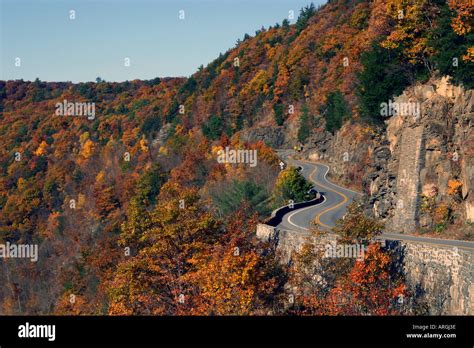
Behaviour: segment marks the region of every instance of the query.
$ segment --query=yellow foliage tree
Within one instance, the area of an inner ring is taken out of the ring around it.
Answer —
[[[473,6],[472,1],[468,0],[449,0],[448,4],[451,9],[455,11],[456,16],[452,21],[452,26],[454,31],[459,35],[465,35],[471,32],[473,23],[474,15]]]
[[[387,10],[388,14],[396,23],[395,28],[385,40],[381,43],[382,47],[393,49],[402,46],[404,55],[408,58],[410,63],[414,64],[422,62],[427,64],[427,57],[431,56],[434,52],[432,48],[428,45],[428,33],[432,26],[432,23],[439,11],[437,7],[432,5],[431,0],[389,0],[387,4]]]
[[[145,154],[146,153],[149,151],[148,144],[148,143],[144,136],[143,135],[140,141],[140,146],[141,152],[142,150]]]
[[[84,145],[83,145],[80,153],[82,157],[83,157],[86,159],[90,158],[94,153],[95,151],[95,146],[94,142],[89,139],[85,141]]]
[[[40,144],[36,151],[34,153],[36,156],[40,156],[45,155],[47,150],[48,144],[43,140]]]
[[[458,194],[460,189],[462,185],[462,182],[458,180],[449,180],[447,186],[447,193],[452,196]]]
[[[280,64],[278,68],[278,75],[275,83],[274,94],[274,100],[276,101],[280,100],[281,96],[285,93],[287,87],[290,79],[289,72],[285,64]]]

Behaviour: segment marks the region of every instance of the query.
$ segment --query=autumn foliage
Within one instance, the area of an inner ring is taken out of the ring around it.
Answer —
[[[469,87],[472,81],[472,11],[463,1],[337,0],[318,8],[306,6],[293,26],[287,20],[243,37],[235,46],[187,78],[158,78],[146,81],[107,82],[102,79],[85,83],[29,81],[0,81],[0,241],[40,244],[40,263],[4,266],[11,286],[0,288],[1,310],[8,314],[111,314],[202,315],[306,313],[317,314],[396,314],[395,298],[404,292],[402,279],[393,279],[389,252],[371,244],[365,260],[327,262],[326,283],[307,288],[295,299],[299,308],[287,308],[284,285],[288,278],[297,283],[313,284],[318,256],[307,249],[296,260],[315,272],[292,272],[278,262],[272,245],[254,241],[255,223],[281,204],[311,198],[309,183],[292,167],[281,171],[277,154],[265,141],[248,140],[247,131],[268,127],[289,130],[304,143],[314,132],[336,132],[347,122],[365,122],[364,111],[372,115],[380,101],[400,92],[407,83],[438,72],[455,76],[453,81]],[[380,226],[352,209],[345,223],[334,230],[345,239],[367,241],[380,232]],[[217,163],[216,153],[226,147],[258,151],[258,164],[254,169],[243,164]],[[95,119],[55,115],[55,104],[66,100],[96,103]],[[458,71],[452,68],[453,52],[462,54]],[[460,184],[451,181],[449,189],[453,197],[459,194]],[[353,138],[361,139],[367,127],[357,126]],[[449,41],[437,38],[449,32]],[[357,91],[363,91],[368,98],[362,98]]]

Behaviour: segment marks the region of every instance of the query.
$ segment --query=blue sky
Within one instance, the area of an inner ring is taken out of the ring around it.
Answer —
[[[109,82],[170,76],[190,76],[201,64],[205,65],[234,45],[246,33],[253,36],[258,28],[271,26],[287,17],[290,10],[294,10],[296,19],[301,7],[309,4],[311,0],[113,0],[1,0],[1,63],[0,80],[16,79],[33,80],[37,77],[46,81],[94,81],[98,75]],[[15,67],[15,60],[18,56],[21,60],[21,67]],[[70,10],[75,10],[76,19],[70,20]],[[130,58],[130,67],[124,67],[125,57]],[[179,20],[180,10],[184,10],[185,20]],[[312,0],[315,5],[322,4],[325,0]]]

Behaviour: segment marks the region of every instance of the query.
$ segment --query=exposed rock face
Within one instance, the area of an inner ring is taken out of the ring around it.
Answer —
[[[256,236],[259,240],[267,242],[271,240],[275,237],[275,227],[268,225],[260,223],[258,224],[257,225]]]
[[[252,129],[248,129],[244,130],[239,133],[241,140],[248,142],[253,142],[262,141],[270,146],[274,148],[280,148],[285,142],[285,135],[283,127],[262,127],[260,128]]]
[[[304,156],[310,160],[326,162],[330,165],[331,169],[329,174],[331,178],[344,183],[354,189],[361,190],[363,177],[366,172],[366,167],[373,135],[367,132],[361,125],[347,123],[337,132],[333,136],[330,132],[321,131],[311,135],[305,147]]]
[[[393,232],[410,233],[419,228],[432,230],[457,221],[464,223],[474,221],[474,168],[473,164],[474,152],[474,91],[450,85],[447,78],[431,80],[428,84],[412,86],[390,103],[400,105],[400,111],[387,119],[385,132],[377,135],[360,125],[347,123],[334,135],[321,130],[312,134],[305,145],[303,157],[312,160],[326,162],[331,166],[330,177],[355,189],[363,190],[368,196],[367,202],[368,212],[386,222],[387,229]],[[460,185],[460,194],[450,192],[449,184]]]
[[[293,254],[296,252],[300,252],[302,247],[307,243],[317,246],[323,246],[332,242],[337,242],[337,236],[333,234],[325,234],[320,236],[316,236],[308,232],[281,230],[271,226],[263,224],[258,224],[256,236],[260,241],[267,242],[271,242],[275,243],[277,254],[278,252],[279,260],[282,264],[287,264],[291,262]]]
[[[443,224],[451,209],[457,211],[449,218],[464,222],[473,220],[473,181],[474,135],[473,130],[474,108],[474,90],[465,91],[461,88],[450,86],[445,78],[430,83],[409,88],[400,96],[393,100],[397,103],[412,103],[420,105],[419,114],[396,115],[387,120],[387,131],[374,146],[372,165],[364,179],[364,186],[369,197],[368,201],[374,215],[386,221],[387,228],[392,231],[408,233],[419,227],[430,229]],[[459,186],[459,193],[450,186]],[[444,215],[442,208],[448,212]]]
[[[404,159],[399,161],[399,166],[397,174],[397,200],[394,215],[392,221],[391,229],[397,232],[413,232],[418,226],[419,216],[420,184],[420,169],[422,165],[423,157],[422,149],[424,142],[423,134],[424,130],[424,126],[418,126],[413,128],[409,127],[404,129],[401,137],[400,156]]]
[[[163,126],[158,133],[157,137],[153,140],[152,144],[156,146],[160,146],[164,144],[169,135],[169,131],[170,132],[172,128],[172,124],[170,123],[168,123],[164,125]]]

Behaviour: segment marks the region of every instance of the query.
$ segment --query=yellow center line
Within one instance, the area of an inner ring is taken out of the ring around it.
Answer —
[[[315,218],[315,223],[327,228],[332,228],[332,227],[324,223],[320,220],[322,215],[323,215],[333,210],[338,208],[347,202],[349,199],[346,195],[333,189],[322,184],[316,180],[310,175],[310,179],[311,179],[318,185],[343,197],[343,201],[339,203],[336,205],[329,207],[318,214]],[[315,163],[310,162],[306,161],[301,161],[301,162],[314,165]],[[314,172],[310,174],[315,174],[314,173]],[[329,172],[329,168],[328,166],[328,170]]]
[[[321,216],[328,212],[337,208],[346,203],[350,199],[346,195],[333,189],[322,184],[313,177],[315,173],[318,168],[317,167],[310,173],[309,177],[312,181],[320,186],[337,194],[343,197],[343,201],[334,206],[329,207],[318,214],[315,218],[315,223],[319,224],[324,227],[331,228],[331,226],[329,226],[320,221]],[[452,245],[446,244],[437,243],[429,239],[425,240],[416,240],[406,239],[401,236],[397,235],[395,238],[388,236],[385,237],[385,239],[394,240],[402,240],[408,242],[417,243],[421,244],[426,243],[443,247],[448,248],[452,248]],[[455,246],[460,249],[474,250],[474,248],[467,246]],[[315,163],[303,160],[297,160],[300,162],[309,164],[314,165]],[[329,172],[329,166],[327,166]]]
[[[307,228],[294,224],[291,219],[295,214],[299,213],[304,210],[311,208],[313,208],[313,206],[310,206],[305,208],[297,210],[288,216],[288,222],[292,225],[299,228],[306,230],[308,230]],[[315,181],[313,177],[314,173],[317,171],[317,167],[315,167],[311,173],[310,172],[309,178],[314,181]]]

